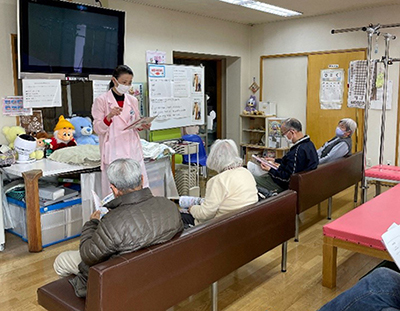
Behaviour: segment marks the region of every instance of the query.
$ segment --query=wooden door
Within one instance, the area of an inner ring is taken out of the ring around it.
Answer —
[[[349,63],[354,60],[362,60],[366,59],[366,50],[360,50],[346,51],[335,51],[324,53],[309,54],[308,59],[307,104],[306,111],[306,128],[307,132],[317,149],[321,147],[323,143],[335,136],[335,130],[338,123],[342,118],[351,118],[357,122],[358,127],[357,131],[353,136],[353,152],[362,150],[363,118],[364,112],[362,109],[350,108],[347,107],[347,101],[348,87],[347,87]],[[320,70],[327,69],[330,64],[336,64],[345,71],[344,93],[342,106],[340,110],[324,110],[320,108],[319,96],[320,86]]]

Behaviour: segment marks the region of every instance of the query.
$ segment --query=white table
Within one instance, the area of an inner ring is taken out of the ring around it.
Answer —
[[[46,159],[43,159],[29,164],[15,164],[11,166],[2,168],[7,173],[25,178],[24,179],[26,193],[25,197],[26,205],[26,213],[28,240],[28,248],[30,252],[40,252],[42,249],[41,224],[40,217],[39,192],[38,181],[40,177],[53,176],[61,174],[80,173],[81,175],[82,216],[83,222],[87,221],[93,211],[93,205],[91,191],[92,189],[101,194],[101,179],[98,171],[100,166],[84,166],[67,164]],[[155,161],[145,162],[150,184],[150,188],[155,196],[164,196],[175,199],[179,198],[178,194],[172,173],[169,157],[165,157]],[[4,247],[4,226],[1,199],[0,206],[0,252]],[[0,179],[0,194],[2,191],[2,179]],[[0,172],[0,178],[2,178],[1,170]]]
[[[71,165],[46,159],[42,159],[29,164],[15,164],[9,167],[2,168],[6,173],[22,177],[24,178],[25,188],[26,214],[28,241],[28,248],[30,252],[38,252],[42,251],[41,221],[40,220],[39,192],[38,181],[40,177],[51,176],[62,174],[67,174],[72,172],[81,173],[92,172],[99,169],[99,166],[87,166]],[[82,206],[83,210],[91,210],[90,201],[87,207]],[[0,243],[1,241],[1,235],[4,235],[4,227],[0,234]],[[2,201],[1,203],[0,209],[2,213]],[[3,227],[3,221],[1,221],[2,225]]]

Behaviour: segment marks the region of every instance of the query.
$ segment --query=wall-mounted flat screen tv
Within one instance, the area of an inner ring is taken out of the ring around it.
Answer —
[[[85,77],[91,74],[110,75],[117,66],[124,63],[123,59],[124,51],[125,12],[70,2],[53,0],[19,0],[19,23],[18,33],[19,47],[19,71],[20,77],[25,73],[60,73],[69,76]]]

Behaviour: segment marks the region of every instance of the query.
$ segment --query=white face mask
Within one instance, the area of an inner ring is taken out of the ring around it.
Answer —
[[[115,87],[116,91],[121,94],[126,94],[129,90],[131,86],[128,85],[118,84],[119,85]]]
[[[290,140],[285,134],[284,137],[288,144],[292,144],[292,140]]]

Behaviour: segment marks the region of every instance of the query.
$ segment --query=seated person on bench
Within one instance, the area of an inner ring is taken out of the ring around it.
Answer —
[[[216,140],[212,146],[206,164],[209,169],[216,171],[218,175],[214,176],[207,182],[205,196],[203,203],[189,207],[188,213],[181,213],[185,227],[196,225],[254,203],[258,201],[258,193],[255,180],[251,173],[242,166],[242,160],[239,156],[237,147],[234,141],[229,139]]]
[[[143,179],[140,164],[132,159],[117,159],[110,164],[107,170],[107,175],[115,198],[104,206],[110,210],[102,219],[99,211],[95,211],[91,216],[89,221],[83,226],[79,250],[62,252],[54,261],[54,269],[59,276],[64,277],[72,274],[77,276],[69,280],[77,296],[86,297],[86,287],[89,267],[96,264],[107,260],[119,254],[132,252],[151,245],[166,242],[175,236],[183,227],[179,211],[174,203],[163,197],[154,197],[149,188],[142,188]]]
[[[304,135],[302,132],[302,125],[300,121],[294,118],[289,118],[282,122],[281,129],[281,134],[292,144],[287,154],[282,159],[264,158],[268,161],[275,162],[280,165],[276,170],[262,163],[260,167],[264,170],[264,174],[260,176],[254,176],[258,187],[262,187],[270,191],[275,191],[278,193],[288,189],[291,175],[295,173],[316,169],[318,165],[318,156],[314,145],[311,141],[308,135]]]
[[[319,311],[355,311],[396,310],[400,310],[400,275],[399,273],[387,268],[378,268],[360,280],[356,285],[344,292],[322,307]]]
[[[351,137],[355,131],[357,127],[357,125],[355,121],[349,118],[344,119],[340,120],[336,129],[336,136],[327,142],[320,148],[317,151],[319,159],[319,164],[321,164],[329,162],[345,156],[351,155],[352,149],[352,141]]]

